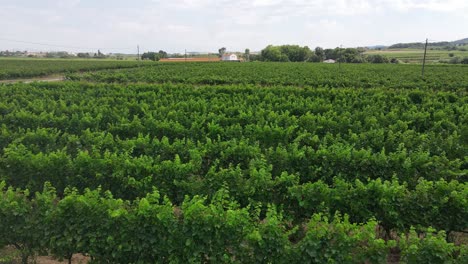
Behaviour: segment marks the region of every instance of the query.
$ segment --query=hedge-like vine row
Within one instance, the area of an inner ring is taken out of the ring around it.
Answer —
[[[44,76],[54,74],[65,73],[69,73],[81,71],[91,71],[107,69],[116,69],[137,67],[140,65],[148,65],[152,62],[105,60],[98,60],[94,59],[90,60],[76,59],[72,60],[68,59],[8,59],[2,58],[0,61],[0,80]]]
[[[82,195],[75,190],[67,190],[65,196],[59,200],[50,184],[46,184],[44,190],[31,196],[27,190],[8,188],[3,181],[0,186],[0,245],[10,245],[19,248],[25,263],[29,257],[41,254],[51,254],[61,258],[70,259],[75,252],[90,256],[93,261],[99,263],[284,263],[385,263],[392,249],[401,251],[401,261],[409,263],[466,263],[468,252],[466,246],[456,246],[445,241],[445,233],[429,229],[426,233],[418,234],[413,230],[395,240],[385,240],[378,238],[376,230],[377,222],[371,220],[362,224],[351,224],[347,216],[341,217],[338,213],[332,219],[317,213],[301,225],[293,225],[285,219],[275,206],[270,205],[263,216],[256,206],[240,207],[229,195],[227,189],[220,189],[209,204],[205,198],[198,196],[192,198],[186,197],[180,206],[175,206],[165,197],[161,197],[156,189],[143,198],[132,201],[116,199],[108,192],[86,190]]]
[[[192,63],[188,64],[180,63],[162,63],[142,69],[129,69],[94,72],[84,74],[69,74],[67,79],[74,80],[100,82],[135,83],[139,82],[160,83],[175,83],[213,85],[250,84],[268,86],[286,85],[337,88],[388,88],[406,89],[425,88],[441,90],[450,90],[468,87],[468,67],[457,65],[430,65],[426,67],[425,79],[421,78],[421,65],[365,64],[339,64],[297,63],[282,63],[266,62],[244,63],[237,64],[236,63]]]

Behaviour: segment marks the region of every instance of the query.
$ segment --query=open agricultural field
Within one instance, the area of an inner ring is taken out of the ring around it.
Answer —
[[[368,51],[364,54],[372,55],[379,54],[386,56],[390,59],[395,58],[403,62],[410,63],[422,63],[424,54],[424,49],[389,49],[387,50],[374,50]],[[464,51],[456,50],[452,51],[444,50],[432,50],[428,49],[426,56],[426,62],[433,63],[437,63],[441,60],[445,61],[449,61],[453,57],[459,57],[461,58],[468,57],[468,51]],[[450,54],[454,54],[451,58]]]
[[[165,64],[161,63],[146,67],[67,75],[69,81],[54,83],[0,84],[0,246],[16,247],[24,258],[42,254],[48,254],[67,259],[79,252],[100,263],[467,263],[468,246],[462,234],[468,231],[468,66],[429,66],[424,80],[420,76],[420,68],[415,65],[335,65],[292,63],[211,63]]]
[[[2,58],[0,61],[0,80],[24,78],[45,76],[55,74],[84,71],[89,71],[105,69],[112,69],[137,67],[140,65],[144,65],[151,64],[151,62],[133,61],[103,60],[89,59],[90,60],[70,59],[8,59]]]

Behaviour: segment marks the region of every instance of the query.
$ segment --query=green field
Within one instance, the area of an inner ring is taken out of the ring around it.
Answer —
[[[155,63],[146,67],[108,70],[81,74],[67,73],[67,82],[0,84],[0,246],[16,247],[23,257],[45,254],[67,259],[75,253],[87,255],[96,263],[464,263],[468,258],[468,247],[464,233],[468,228],[468,67],[459,65],[430,65],[423,80],[418,65],[391,65],[351,64],[335,65],[304,63],[205,63],[173,64]]]
[[[425,79],[421,79],[421,66],[417,65],[371,64],[343,64],[293,63],[272,63],[258,62],[233,64],[220,62],[218,63],[195,63],[190,65],[158,63],[151,67],[93,72],[82,74],[70,74],[66,76],[69,80],[114,83],[179,83],[192,84],[223,85],[236,84],[243,85],[247,84],[265,86],[285,86],[344,88],[405,88],[412,89],[419,88],[442,89],[446,90],[452,89],[468,88],[468,65],[427,65],[425,73]]]
[[[140,65],[147,65],[153,63],[146,61],[123,61],[119,60],[73,59],[44,59],[0,58],[0,80],[24,78],[47,76],[48,75],[73,72],[98,70],[105,69],[112,69],[137,67]]]
[[[394,58],[406,63],[422,63],[424,55],[424,49],[390,49],[388,50],[374,50],[368,51],[364,54],[371,55],[380,54],[385,56],[389,58],[389,59]],[[453,57],[459,57],[461,58],[468,57],[468,51],[462,51],[456,50],[452,51],[442,50],[427,50],[426,58],[427,62],[432,63],[438,63],[441,61],[447,61],[453,58],[448,55],[453,53]]]

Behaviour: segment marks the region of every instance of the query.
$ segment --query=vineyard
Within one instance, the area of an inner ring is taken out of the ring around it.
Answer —
[[[468,263],[468,138],[468,67],[431,65],[427,68],[425,80],[420,78],[420,68],[415,65],[329,65],[306,63],[208,63],[171,64],[158,63],[138,68],[67,74],[65,83],[0,84],[0,246],[16,247],[25,263],[35,256],[47,254],[69,260],[78,253],[88,256],[93,263]]]
[[[217,85],[248,84],[266,86],[303,86],[331,88],[375,88],[414,89],[459,90],[468,89],[468,70],[467,66],[441,65],[430,65],[426,67],[426,79],[421,78],[421,65],[361,64],[346,64],[340,65],[336,64],[298,63],[263,63],[257,62],[236,64],[226,63],[214,63],[167,64],[163,63],[154,65],[150,67],[92,72],[81,74],[67,74],[68,80],[81,81],[115,83],[171,83]]]
[[[147,65],[152,63],[150,62],[127,61],[97,60],[66,60],[62,59],[58,60],[46,59],[0,59],[0,80],[23,78],[46,76],[53,74],[66,73],[82,71],[86,71],[106,69],[112,69],[138,67],[140,65]]]

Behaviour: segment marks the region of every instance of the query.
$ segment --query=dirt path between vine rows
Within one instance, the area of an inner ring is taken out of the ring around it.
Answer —
[[[0,80],[0,84],[6,83],[7,84],[17,83],[21,82],[23,83],[42,82],[56,82],[65,80],[65,76],[63,75],[48,75],[50,76],[38,77],[30,78],[12,79],[4,80]]]

